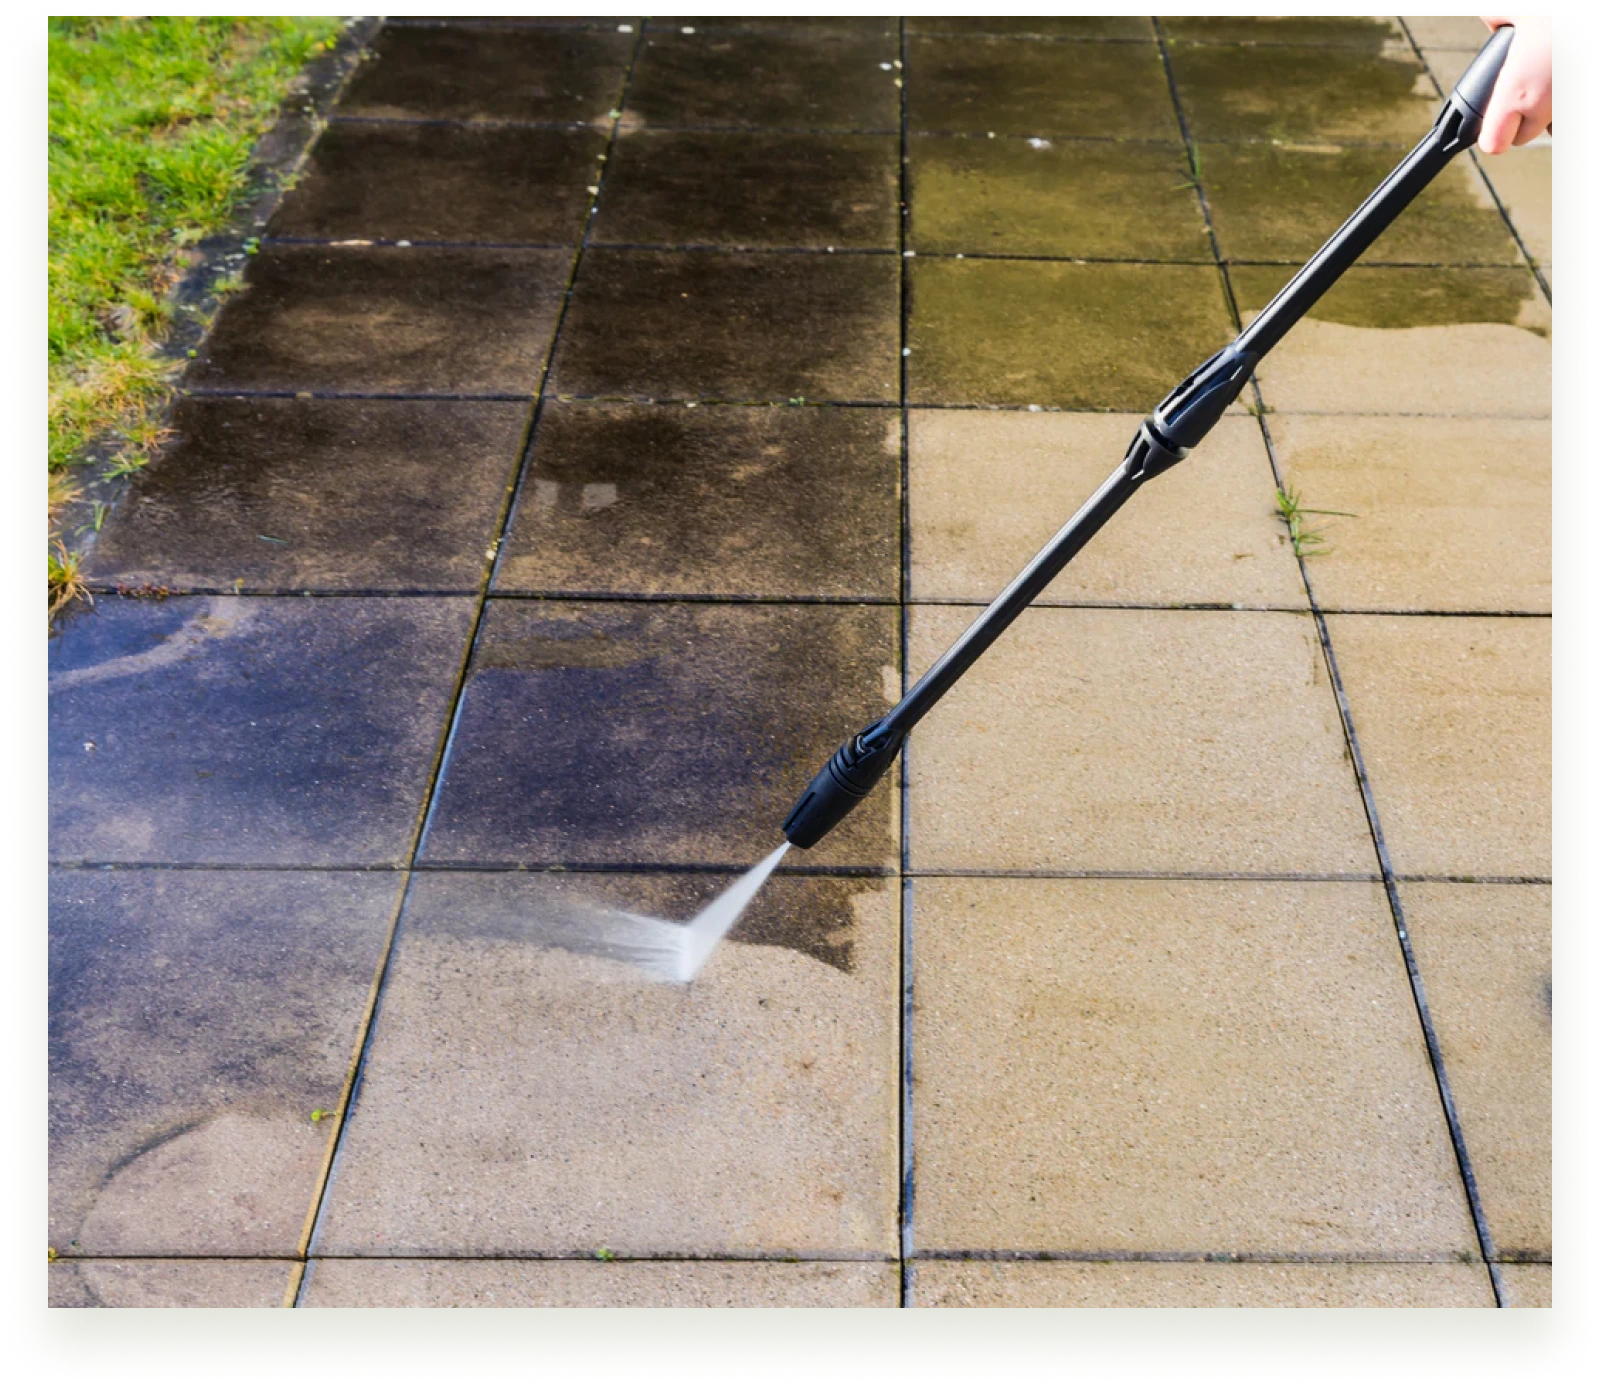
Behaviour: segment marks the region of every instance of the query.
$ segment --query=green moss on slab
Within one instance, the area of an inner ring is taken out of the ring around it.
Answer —
[[[1174,39],[1200,42],[1337,45],[1377,52],[1385,42],[1405,39],[1404,30],[1392,17],[1244,16],[1208,17],[1184,16],[1163,18],[1162,23],[1167,34]]]
[[[1358,266],[1346,273],[1306,316],[1315,320],[1365,328],[1406,328],[1492,322],[1520,327],[1541,336],[1548,336],[1548,315],[1534,279],[1527,271],[1513,268],[1366,268]],[[1243,313],[1259,312],[1293,273],[1285,267],[1236,267],[1230,276]]]
[[[1218,274],[1212,267],[1175,265],[1078,265],[1067,263],[940,260],[912,262],[910,390],[915,403],[1025,404],[1074,409],[1147,411],[1192,368],[1232,337],[1232,330]]]
[[[1200,204],[1181,145],[998,139],[917,137],[910,144],[912,243],[920,251],[1145,259],[1210,259],[1211,252]]]
[[[1227,258],[1302,261],[1310,257],[1384,179],[1398,162],[1399,151],[1389,148],[1287,147],[1266,145],[1202,146],[1203,182],[1222,252]],[[1445,170],[1365,253],[1368,260],[1426,263],[1519,264],[1518,251],[1474,166],[1460,159]]]

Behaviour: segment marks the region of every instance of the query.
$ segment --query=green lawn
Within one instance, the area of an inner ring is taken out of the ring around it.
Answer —
[[[152,348],[170,323],[169,293],[182,275],[184,248],[226,225],[244,193],[251,149],[301,66],[340,32],[337,18],[51,18],[49,22],[49,366],[50,578],[52,610],[73,594],[78,578],[71,537],[55,534],[55,512],[76,491],[73,470],[91,444],[108,440],[116,469],[142,467],[157,443],[170,377]]]

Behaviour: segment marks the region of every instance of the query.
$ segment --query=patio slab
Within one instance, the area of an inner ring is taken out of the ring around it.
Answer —
[[[911,855],[917,870],[1359,873],[1375,871],[1373,851],[1314,625],[1307,615],[1256,612],[1180,612],[1046,608],[1029,610],[938,705],[910,739]],[[913,608],[909,666],[920,675],[977,614],[977,610],[923,606]]]
[[[1328,45],[1354,48],[1366,54],[1380,54],[1396,41],[1403,41],[1406,34],[1395,17],[1339,16],[1243,16],[1209,17],[1185,16],[1161,18],[1162,28],[1170,38],[1181,41],[1225,44]]]
[[[154,602],[105,598],[69,623],[51,645],[50,850],[56,861],[397,866],[409,854],[473,619],[471,599],[203,597]]]
[[[575,244],[582,235],[606,145],[605,133],[592,129],[541,129],[437,123],[365,122],[345,120],[328,125],[311,150],[300,180],[284,199],[268,228],[272,236],[295,238]]]
[[[1103,1251],[1450,1256],[1476,1254],[1474,1235],[1382,887],[1375,883],[1089,881],[938,878],[914,884],[917,1067],[914,1072],[915,1242],[919,1250]]]
[[[1203,145],[1198,148],[1204,187],[1222,254],[1232,261],[1285,261],[1297,267],[1307,261],[1398,164],[1397,151],[1385,148],[1291,147],[1268,145]],[[1363,255],[1363,264],[1412,263],[1423,265],[1523,265],[1522,258],[1476,166],[1468,159],[1458,159],[1444,169]]]
[[[1202,211],[1182,145],[1161,142],[982,139],[917,135],[908,142],[913,217],[909,224],[909,242],[918,252],[1211,262],[1212,254]],[[1126,209],[1136,203],[1147,213],[1130,224]]]
[[[1182,138],[1169,98],[1159,48],[1153,43],[1028,43],[1015,40],[965,37],[911,37],[906,45],[907,117],[910,132],[988,136],[1082,136],[1174,140]]]
[[[311,1264],[301,1304],[314,1307],[698,1307],[893,1307],[899,1304],[899,1273],[896,1265],[870,1262],[790,1263],[771,1261],[691,1261],[445,1260],[317,1259]]]
[[[623,128],[692,127],[759,130],[898,131],[900,95],[891,63],[898,58],[898,44],[892,32],[840,35],[788,28],[743,33],[731,28],[702,32],[697,24],[695,34],[651,31],[642,46],[623,117]]]
[[[436,864],[553,865],[741,865],[757,862],[779,845],[782,821],[812,776],[840,742],[899,696],[897,609],[890,606],[532,602],[498,599],[487,610],[422,851],[423,860]],[[896,860],[897,802],[888,783],[805,858],[808,864],[886,868]]]
[[[1536,264],[1547,271],[1553,267],[1553,145],[1535,143],[1508,151],[1504,155],[1485,158],[1484,163],[1488,178],[1510,216],[1512,223]]]
[[[920,1260],[915,1265],[912,1305],[936,1307],[1154,1307],[1177,1308],[1224,1307],[1373,1308],[1493,1307],[1495,1298],[1483,1267],[1453,1263],[1249,1263],[1213,1264],[1134,1262],[1069,1263]]]
[[[1297,490],[1305,506],[1355,514],[1307,518],[1326,536],[1328,549],[1308,562],[1315,592],[1323,608],[1549,613],[1551,605],[1551,426],[1548,420],[1273,415],[1268,424],[1286,485]]]
[[[897,410],[716,406],[694,410],[646,405],[556,402],[545,406],[526,480],[496,578],[496,592],[569,595],[897,599],[899,585],[900,424]]]
[[[269,1309],[281,1307],[295,1263],[284,1260],[235,1260],[186,1258],[162,1260],[124,1260],[76,1259],[53,1263],[49,1269],[48,1304],[52,1307],[95,1308],[230,1308]]]
[[[1550,875],[1551,867],[1550,780],[1551,776],[1550,625],[1547,619],[1340,615],[1328,617],[1330,634],[1396,872],[1474,877]]]
[[[911,592],[918,602],[989,602],[1113,470],[1140,426],[1141,415],[913,410],[910,415]],[[1100,603],[1154,605],[1194,603],[1304,607],[1305,593],[1285,529],[1275,514],[1271,466],[1256,420],[1237,415],[1224,419],[1194,455],[1143,491],[1056,579],[1035,604]]]
[[[1551,888],[1541,886],[1410,883],[1401,886],[1402,901],[1496,1254],[1518,1259],[1549,1258],[1552,1250],[1552,1038]]]
[[[889,881],[777,877],[752,907],[748,931],[773,943],[725,942],[690,986],[652,982],[625,963],[547,946],[530,936],[566,902],[578,901],[680,920],[727,884],[725,878],[558,874],[425,874],[415,884],[314,1253],[363,1255],[524,1254],[653,1256],[771,1254],[811,1259],[896,1253],[898,892]],[[829,963],[791,944],[821,929],[848,952]]]
[[[481,582],[508,487],[515,475],[531,410],[525,402],[188,398],[177,403],[171,422],[174,438],[152,465],[134,475],[116,517],[93,549],[88,570],[96,581],[130,586],[303,590],[430,589],[474,590]]]
[[[885,255],[752,255],[707,251],[655,252],[594,249],[584,256],[554,367],[553,389],[558,395],[656,399],[716,399],[738,401],[898,401],[899,276],[896,258]]]
[[[401,119],[583,123],[603,121],[621,93],[636,37],[614,30],[548,29],[447,24],[422,27],[385,27],[374,42],[371,59],[358,70],[340,101],[340,114]]]
[[[1079,410],[1148,411],[1193,369],[1234,336],[1220,278],[1213,265],[1089,264],[986,260],[925,260],[912,262],[909,379],[912,404],[1024,405]]]
[[[264,249],[248,262],[245,290],[228,301],[186,376],[188,387],[230,391],[509,395],[530,398],[535,394],[573,259],[568,250],[316,247],[278,244]]]
[[[51,872],[50,997],[50,1241],[61,1252],[77,1256],[204,1255],[295,1257],[333,1134],[312,1112],[337,1109],[400,894],[396,874],[139,870],[108,872],[59,870]],[[137,1269],[105,1281],[154,1296],[202,1296],[208,1278]]]
[[[1007,17],[987,15],[979,17],[938,16],[905,19],[907,32],[913,34],[950,34],[962,36],[1005,36],[1021,38],[1043,37],[1065,39],[1122,41],[1149,41],[1154,35],[1149,20],[1141,16],[1045,16]]]
[[[1435,16],[1423,17],[1403,16],[1403,22],[1418,45],[1423,48],[1460,49],[1475,55],[1487,41],[1491,33],[1481,19],[1466,17],[1449,17]]]
[[[1549,417],[1551,407],[1551,310],[1530,273],[1516,268],[1357,268],[1347,272],[1258,367],[1257,377],[1268,408],[1283,412]],[[1277,267],[1234,267],[1230,277],[1246,322],[1259,313],[1293,272]]]
[[[1426,70],[1407,42],[1393,40],[1381,46],[1173,43],[1170,50],[1174,81],[1194,139],[1202,143],[1221,141],[1253,141],[1382,144],[1409,147],[1429,130],[1441,104],[1426,81]]]
[[[1552,1269],[1551,1264],[1503,1264],[1497,1264],[1502,1280],[1502,1285],[1508,1295],[1507,1305],[1514,1308],[1551,1308],[1553,1304]]]
[[[608,167],[606,189],[594,232],[595,245],[623,243],[757,248],[898,249],[899,144],[893,135],[809,135],[648,130],[627,132],[619,138]]]

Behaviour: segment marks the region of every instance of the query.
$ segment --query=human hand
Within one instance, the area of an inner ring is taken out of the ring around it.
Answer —
[[[1482,16],[1491,31],[1507,24],[1515,26],[1516,33],[1492,93],[1479,136],[1478,147],[1488,154],[1501,154],[1514,145],[1522,146],[1552,128],[1552,25],[1549,17]]]

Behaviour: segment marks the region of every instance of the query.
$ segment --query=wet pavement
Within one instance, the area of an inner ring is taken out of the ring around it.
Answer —
[[[1420,135],[1483,32],[1471,19],[638,19],[387,23],[378,33],[187,375],[170,448],[119,499],[90,555],[95,605],[69,614],[51,643],[51,1294],[54,1305],[1548,1305],[1550,1300],[1550,146],[1456,162],[1279,348],[1195,457],[1137,497],[912,736],[897,774],[812,853],[793,852],[693,985],[667,985],[529,930],[579,902],[684,920],[779,841],[788,805],[837,742],[897,697],[1113,467],[1142,413],[1249,318]],[[1292,487],[1326,543],[1297,556],[1274,502]]]

